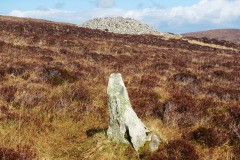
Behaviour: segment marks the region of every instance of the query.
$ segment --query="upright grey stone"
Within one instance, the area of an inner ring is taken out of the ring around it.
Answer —
[[[133,110],[130,103],[129,97],[120,73],[112,73],[109,79],[107,91],[108,97],[108,106],[110,114],[109,127],[107,131],[107,136],[111,139],[115,141],[119,141],[121,142],[128,143],[128,140],[130,140],[135,150],[138,151],[138,149],[144,145],[148,138],[147,137],[147,133],[150,132],[148,129],[141,121]],[[129,136],[128,138],[125,136]]]

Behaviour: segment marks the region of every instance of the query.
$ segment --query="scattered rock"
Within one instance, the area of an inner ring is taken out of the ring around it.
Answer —
[[[161,140],[157,135],[152,132],[149,134],[148,135],[149,139],[146,140],[150,141],[149,147],[151,152],[153,152],[157,150],[158,148],[158,147],[162,141]]]
[[[147,140],[148,141],[152,141],[151,143],[151,147],[154,151],[159,141],[156,139],[156,135],[152,136],[148,136],[146,135],[150,132],[148,129],[141,121],[133,110],[131,106],[127,90],[126,89],[120,73],[112,73],[109,79],[107,91],[108,97],[108,106],[110,114],[109,127],[107,131],[107,136],[111,139],[118,142],[131,143],[136,151],[138,151],[140,147],[143,147]]]

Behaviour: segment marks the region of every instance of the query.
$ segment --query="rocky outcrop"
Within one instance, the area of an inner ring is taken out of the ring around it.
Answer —
[[[156,139],[156,135],[153,134],[155,137],[147,134],[151,132],[148,129],[141,121],[133,110],[131,106],[127,90],[126,89],[120,73],[112,73],[109,79],[107,91],[108,97],[108,106],[110,114],[109,127],[107,131],[107,135],[111,140],[121,142],[128,143],[130,142],[133,146],[136,151],[138,151],[140,147],[143,147],[146,141],[150,141],[154,140],[155,142],[152,143],[152,148],[156,148],[156,144],[159,142]],[[159,141],[160,143],[160,138]]]

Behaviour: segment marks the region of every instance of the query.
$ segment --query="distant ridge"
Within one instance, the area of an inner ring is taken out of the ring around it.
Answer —
[[[216,39],[221,40],[231,41],[240,43],[240,29],[217,29],[215,30],[211,30],[198,32],[194,32],[186,33],[182,34],[182,36],[187,37],[192,37],[201,38],[203,37],[212,38]]]

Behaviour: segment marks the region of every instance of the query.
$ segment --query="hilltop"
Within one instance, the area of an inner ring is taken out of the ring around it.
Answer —
[[[237,160],[240,155],[240,138],[239,134],[240,128],[240,45],[227,41],[196,38],[183,38],[178,36],[166,37],[154,35],[140,35],[118,34],[99,30],[80,27],[70,24],[12,17],[0,16],[0,159],[63,159],[190,159],[230,159]],[[121,73],[129,95],[133,109],[146,126],[160,137],[163,142],[155,153],[151,154],[143,148],[137,153],[130,144],[124,144],[112,142],[107,138],[105,133],[108,126],[109,114],[107,107],[107,95],[106,91],[109,77],[111,73]]]
[[[116,33],[121,34],[135,34],[140,35],[144,34],[159,35],[167,37],[171,37],[172,35],[168,33],[162,32],[160,32],[147,25],[136,20],[130,18],[116,17],[106,17],[102,18],[97,18],[89,20],[85,22],[78,26],[81,27],[95,29],[99,29],[104,31]]]
[[[217,30],[212,30],[197,32],[186,33],[182,34],[184,37],[191,37],[202,38],[204,37],[212,39],[223,40],[229,41],[236,42],[240,43],[240,29],[215,29]]]

